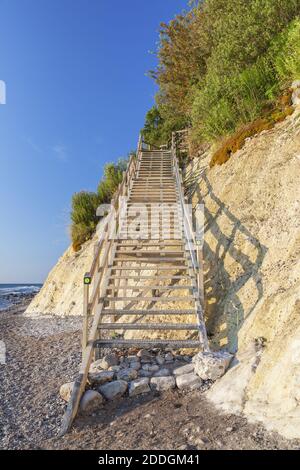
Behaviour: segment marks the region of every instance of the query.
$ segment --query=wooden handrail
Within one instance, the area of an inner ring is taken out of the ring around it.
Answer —
[[[83,313],[82,357],[84,358],[88,342],[89,317],[93,314],[99,300],[101,288],[107,276],[108,267],[117,228],[117,222],[119,215],[119,201],[121,197],[128,196],[131,182],[136,175],[137,171],[138,159],[142,149],[142,139],[140,136],[137,151],[137,158],[133,155],[131,155],[126,171],[123,174],[123,179],[118,189],[111,202],[111,208],[106,218],[104,226],[102,227],[99,241],[96,247],[95,253],[90,271],[84,277],[84,290]]]
[[[196,274],[198,283],[198,289],[200,297],[203,301],[203,289],[202,281],[200,286],[200,271],[202,270],[201,261],[200,251],[198,247],[198,242],[195,237],[193,227],[192,220],[186,206],[187,201],[184,195],[184,188],[182,174],[181,169],[180,171],[176,152],[175,133],[172,133],[172,147],[171,149],[173,162],[173,166],[175,178],[179,195],[183,219],[183,223],[185,236],[192,262],[193,268]]]

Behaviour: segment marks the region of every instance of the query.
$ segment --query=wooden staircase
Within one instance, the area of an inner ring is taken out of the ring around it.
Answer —
[[[191,218],[187,209],[183,189],[181,173],[178,166],[174,143],[171,150],[154,149],[144,144],[140,138],[136,157],[132,156],[122,182],[112,204],[112,208],[102,229],[91,271],[84,276],[84,315],[82,348],[83,352],[81,369],[63,420],[62,434],[68,431],[77,412],[81,396],[85,388],[91,361],[101,356],[101,348],[187,348],[209,350],[203,315],[203,295],[201,251],[194,236]],[[179,330],[183,339],[178,339]],[[94,319],[90,328],[92,314]]]

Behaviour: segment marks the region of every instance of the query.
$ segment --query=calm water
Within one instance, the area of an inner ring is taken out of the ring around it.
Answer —
[[[0,311],[7,308],[14,304],[26,294],[35,293],[39,291],[43,284],[0,284]]]

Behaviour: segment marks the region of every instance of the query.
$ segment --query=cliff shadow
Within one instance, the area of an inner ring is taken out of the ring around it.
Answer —
[[[205,204],[204,210],[205,220],[205,239],[203,248],[204,266],[205,314],[208,333],[213,348],[224,348],[232,352],[236,352],[238,348],[238,333],[245,319],[251,314],[263,295],[263,285],[260,268],[266,254],[267,249],[226,206],[215,194],[205,171],[202,169],[200,182],[198,174],[189,178],[189,198],[193,197],[193,202],[197,204],[209,199],[209,204]],[[251,298],[245,302],[245,295],[242,295],[242,289],[247,283],[251,283]]]

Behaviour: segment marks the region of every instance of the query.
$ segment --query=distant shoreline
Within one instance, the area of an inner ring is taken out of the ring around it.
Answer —
[[[38,292],[39,292],[43,284],[0,284],[0,314],[6,312],[12,312],[17,313],[20,311],[24,311]]]

